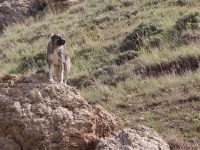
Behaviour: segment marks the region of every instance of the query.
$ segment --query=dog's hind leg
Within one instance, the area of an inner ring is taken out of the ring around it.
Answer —
[[[65,73],[64,78],[64,84],[67,85],[67,75]]]
[[[69,58],[68,61],[67,60],[65,64],[64,62],[64,84],[67,85],[68,74],[69,74],[71,67],[71,63]]]
[[[67,67],[65,63],[64,66],[64,84],[67,85],[67,80],[68,76]]]
[[[67,85],[67,83],[69,71],[68,72],[65,68],[64,77],[64,84]]]

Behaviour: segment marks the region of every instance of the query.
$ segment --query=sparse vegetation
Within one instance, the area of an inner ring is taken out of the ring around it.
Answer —
[[[146,24],[142,23],[138,25],[138,27],[124,39],[119,49],[122,51],[132,50],[137,51],[142,51],[146,50],[147,51],[152,47],[159,47],[161,43],[162,39],[162,34],[161,34],[163,30],[158,26],[160,25],[155,25],[151,23]]]
[[[200,0],[86,0],[82,3],[72,7],[62,13],[58,14],[48,13],[41,21],[30,17],[24,24],[18,23],[8,27],[3,32],[0,38],[0,73],[19,73],[28,74],[33,73],[40,68],[46,69],[44,54],[45,54],[49,35],[53,32],[63,33],[67,39],[66,51],[71,55],[73,67],[70,75],[69,84],[79,88],[83,97],[91,103],[99,103],[117,115],[121,127],[130,126],[136,123],[140,123],[152,127],[165,137],[172,149],[187,150],[192,149],[196,150],[200,149],[200,118],[199,114],[200,102],[199,90],[200,80],[200,49],[199,16],[200,12],[199,8]]]
[[[172,35],[173,37],[171,38],[177,42],[177,44],[188,44],[192,42],[198,42],[200,39],[199,28],[200,30],[200,16],[199,12],[193,12],[188,14],[183,16],[184,17],[179,18],[173,28]]]

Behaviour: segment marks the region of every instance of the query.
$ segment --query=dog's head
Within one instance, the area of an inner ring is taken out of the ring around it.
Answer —
[[[64,40],[63,36],[56,34],[52,34],[50,37],[51,41],[54,46],[61,46],[65,44],[65,40]]]

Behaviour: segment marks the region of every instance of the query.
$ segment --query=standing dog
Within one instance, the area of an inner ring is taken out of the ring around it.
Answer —
[[[50,38],[50,40],[48,44],[47,53],[47,60],[49,71],[49,82],[53,83],[54,82],[53,75],[53,68],[55,69],[58,80],[59,78],[60,83],[67,83],[67,76],[69,72],[71,67],[71,63],[70,58],[65,52],[64,54],[64,47],[65,41],[63,37],[59,35],[55,34],[52,34]]]

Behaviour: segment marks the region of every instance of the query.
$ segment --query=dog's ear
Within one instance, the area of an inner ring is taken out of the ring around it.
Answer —
[[[63,37],[65,37],[65,34],[63,33],[60,35]]]
[[[50,39],[53,39],[55,37],[55,33],[53,33],[50,35]]]

